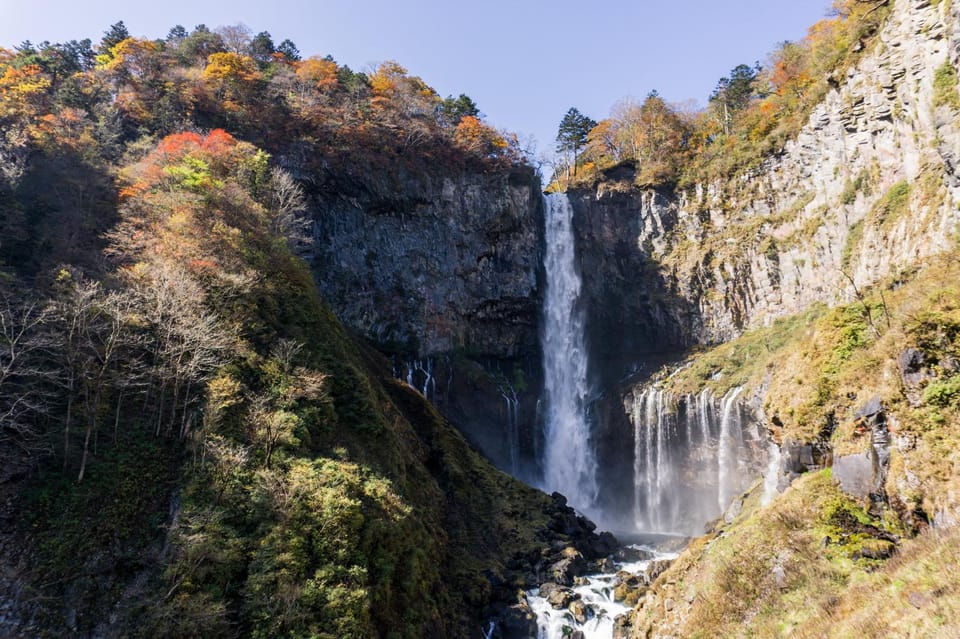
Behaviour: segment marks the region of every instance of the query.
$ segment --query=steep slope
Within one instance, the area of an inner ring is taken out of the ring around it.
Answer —
[[[63,464],[41,462],[42,473],[25,480],[6,505],[17,532],[4,540],[4,596],[10,610],[3,618],[3,634],[66,636],[166,636],[479,637],[483,620],[517,604],[516,591],[567,545],[588,559],[612,551],[610,538],[601,539],[559,499],[549,497],[492,468],[415,390],[395,378],[383,357],[350,336],[319,298],[307,266],[273,230],[276,213],[259,202],[270,201],[265,153],[218,130],[205,136],[189,133],[168,136],[137,163],[124,168],[120,222],[110,233],[107,253],[118,267],[100,285],[62,268],[56,293],[75,309],[76,362],[83,361],[88,338],[96,354],[76,383],[92,386],[83,399],[92,420],[109,405],[114,435],[90,422],[81,459],[62,450]],[[38,438],[52,443],[59,434],[56,408]],[[108,367],[107,345],[117,343],[122,356]],[[46,354],[39,361],[52,368],[57,363]],[[51,315],[51,336],[60,334]]]
[[[863,58],[813,112],[798,135],[758,169],[687,189],[643,191],[623,185],[630,176],[629,166],[616,169],[594,189],[570,194],[577,212],[584,259],[596,267],[587,269],[598,335],[607,327],[626,326],[621,332],[652,336],[631,347],[634,352],[649,351],[649,343],[677,346],[728,340],[747,328],[766,325],[775,318],[799,312],[817,302],[830,304],[853,299],[855,291],[950,246],[958,216],[954,203],[960,195],[956,166],[960,137],[957,124],[956,73],[960,35],[960,9],[947,2],[897,0],[882,30],[867,41]],[[615,294],[624,298],[622,304],[612,304]]]

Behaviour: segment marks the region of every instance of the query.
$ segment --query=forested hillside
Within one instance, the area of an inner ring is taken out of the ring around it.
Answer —
[[[621,163],[637,167],[633,183],[642,187],[690,185],[725,178],[733,173],[756,168],[766,159],[782,152],[784,145],[797,135],[815,107],[822,102],[827,93],[845,83],[847,70],[863,57],[871,41],[891,11],[889,0],[834,0],[829,15],[810,27],[805,39],[784,42],[763,61],[740,64],[718,81],[705,109],[688,102],[673,103],[654,89],[642,101],[627,97],[613,106],[608,117],[596,122],[589,118],[565,120],[567,127],[561,124],[560,148],[566,158],[556,176],[562,188],[588,185],[600,179],[604,172]]]
[[[240,27],[172,29],[164,40],[134,38],[117,22],[100,42],[26,43],[0,53],[0,297],[0,441],[3,532],[0,536],[0,633],[5,636],[280,637],[477,637],[483,619],[517,602],[512,585],[552,552],[576,541],[587,556],[598,539],[560,503],[494,470],[412,388],[394,379],[388,363],[363,341],[350,335],[319,298],[306,260],[312,253],[311,201],[333,182],[362,181],[368,173],[387,184],[438,171],[507,174],[523,162],[515,139],[486,125],[468,96],[444,99],[395,62],[384,63],[368,76],[325,57],[302,58],[294,45]]]

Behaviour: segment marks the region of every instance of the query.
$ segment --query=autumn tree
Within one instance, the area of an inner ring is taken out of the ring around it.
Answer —
[[[252,104],[257,82],[260,78],[259,68],[253,58],[233,52],[221,52],[212,54],[208,58],[208,62],[202,73],[202,77],[213,92],[214,100],[219,104],[229,113],[237,113],[243,111]]]
[[[572,161],[571,165],[573,174],[576,175],[577,165],[580,150],[586,145],[589,132],[598,124],[589,117],[582,114],[578,109],[571,107],[560,122],[556,139],[557,144],[556,148],[559,153],[572,155]]]
[[[249,52],[252,39],[252,33],[249,27],[241,23],[219,27],[214,31],[220,37],[227,52],[239,55],[245,55]]]
[[[252,37],[248,46],[248,53],[257,63],[262,68],[266,67],[269,63],[273,61],[273,57],[276,52],[276,47],[270,33],[266,31],[261,31]]]
[[[463,117],[468,117],[479,118],[480,114],[479,110],[475,102],[468,96],[464,94],[460,94],[456,99],[452,95],[441,101],[438,107],[438,111],[443,120],[448,124],[454,126],[458,125]]]
[[[276,344],[263,367],[264,377],[263,384],[264,390],[252,396],[249,411],[250,439],[263,453],[263,465],[269,468],[274,451],[281,445],[297,445],[296,433],[302,422],[297,409],[300,402],[322,402],[327,396],[325,385],[326,375],[295,364],[303,346],[300,342],[284,339]]]
[[[130,34],[123,21],[119,21],[109,27],[104,33],[99,46],[101,53],[109,54],[110,50],[120,42],[130,37]]]
[[[284,39],[276,48],[277,53],[282,54],[286,60],[294,62],[301,60],[301,55],[299,50],[293,41],[289,39]]]
[[[216,33],[212,32],[206,25],[200,24],[187,36],[177,41],[177,53],[182,60],[190,64],[205,62],[212,54],[226,51],[226,46],[222,37]]]
[[[50,383],[56,372],[50,365],[51,343],[46,334],[47,325],[51,318],[47,305],[20,293],[15,296],[6,291],[0,297],[0,463],[8,473],[22,470],[34,462],[38,456],[50,450],[40,426],[43,418],[52,412],[53,404],[50,392]]]

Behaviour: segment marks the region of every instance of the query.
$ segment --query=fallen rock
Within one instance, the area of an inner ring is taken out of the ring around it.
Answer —
[[[554,609],[560,610],[568,607],[572,601],[580,596],[568,588],[563,587],[557,584],[546,584],[551,587],[545,589],[544,586],[541,586],[540,593]]]
[[[614,623],[612,635],[612,639],[629,639],[632,627],[631,614],[621,614],[614,619]]]
[[[621,562],[626,563],[642,561],[651,559],[655,556],[653,553],[647,550],[633,546],[624,546],[617,549],[613,555],[615,560]]]
[[[653,581],[667,570],[672,563],[672,560],[666,559],[658,560],[651,561],[644,573],[645,579],[648,584],[652,583]]]
[[[854,558],[860,558],[878,560],[885,560],[890,558],[896,551],[896,544],[891,541],[880,539],[868,539],[863,542],[860,549],[854,553]]]
[[[841,490],[857,499],[866,499],[873,489],[875,483],[874,472],[874,464],[869,453],[859,453],[850,455],[839,456],[834,458],[832,473],[834,478],[838,480]]]
[[[592,610],[581,600],[577,599],[572,601],[568,604],[567,609],[576,621],[581,625],[586,623],[591,616]]]
[[[525,601],[505,608],[498,616],[498,626],[502,639],[529,639],[538,635],[538,628],[535,614]]]

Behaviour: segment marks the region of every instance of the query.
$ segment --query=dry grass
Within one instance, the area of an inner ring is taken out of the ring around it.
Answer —
[[[899,553],[888,561],[858,558],[859,551],[891,532],[880,520],[872,518],[840,492],[827,471],[804,476],[766,508],[759,507],[756,489],[747,499],[743,515],[717,533],[695,541],[654,585],[653,593],[645,599],[635,616],[634,637],[665,635],[702,639],[726,637],[788,637],[796,639],[910,637],[946,638],[959,636],[960,600],[960,530],[932,531],[903,542]]]

